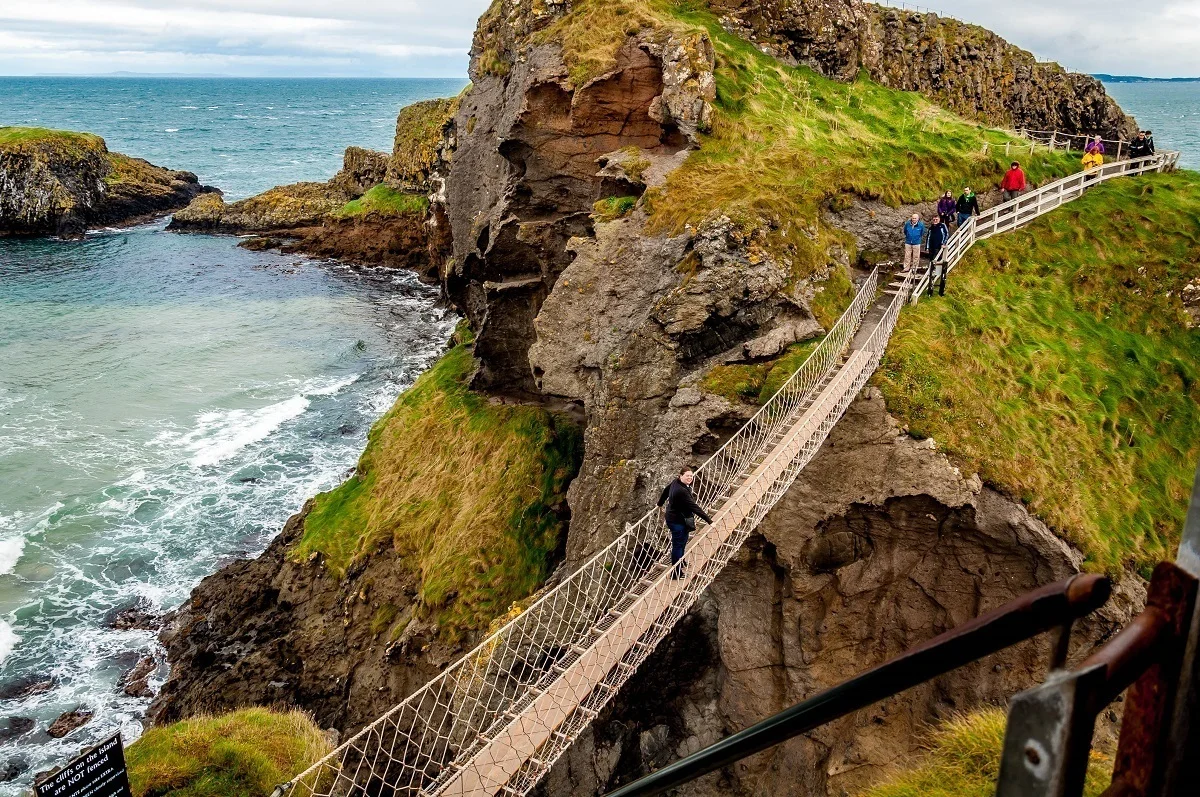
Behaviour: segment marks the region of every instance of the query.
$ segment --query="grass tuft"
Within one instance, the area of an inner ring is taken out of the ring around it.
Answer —
[[[330,749],[330,745],[308,715],[298,711],[281,713],[262,708],[246,708],[215,717],[204,716],[150,729],[125,751],[133,797],[267,797],[274,788],[310,766]]]
[[[423,214],[428,210],[429,202],[425,195],[408,193],[396,190],[381,182],[370,189],[360,197],[350,201],[331,214],[334,218],[348,218],[376,214],[382,216],[398,216],[408,214]]]
[[[453,640],[469,629],[479,628],[542,584],[566,526],[562,512],[567,484],[579,468],[582,442],[576,427],[541,409],[492,403],[465,387],[475,365],[469,346],[458,345],[426,372],[373,428],[355,475],[336,489],[316,497],[302,536],[290,554],[299,561],[319,551],[327,568],[340,578],[354,561],[383,547],[396,552],[399,567],[409,568],[419,582],[417,617],[435,617],[444,636]],[[378,633],[396,617],[377,616]]]
[[[1180,297],[1186,284],[1200,276],[1200,174],[1182,172],[1110,182],[1023,229],[979,244],[949,278],[946,297],[923,302],[903,313],[877,378],[890,408],[916,435],[935,437],[946,451],[989,483],[1025,501],[1031,510],[1085,552],[1091,568],[1113,570],[1130,563],[1146,572],[1156,560],[1173,558],[1200,449],[1200,330],[1191,329]]]
[[[593,218],[597,221],[602,222],[611,221],[626,215],[632,211],[636,205],[638,200],[637,196],[622,196],[605,198],[594,203],[593,210]]]
[[[1006,722],[1005,713],[996,707],[947,720],[930,735],[926,753],[913,768],[898,774],[865,792],[861,797],[990,797],[994,794]],[[1096,797],[1106,788],[1111,777],[1112,762],[1100,753],[1092,752],[1083,797]]]

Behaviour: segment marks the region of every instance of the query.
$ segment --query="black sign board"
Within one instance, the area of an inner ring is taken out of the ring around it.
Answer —
[[[132,797],[126,769],[120,732],[106,740],[85,751],[63,767],[35,783],[35,797]]]

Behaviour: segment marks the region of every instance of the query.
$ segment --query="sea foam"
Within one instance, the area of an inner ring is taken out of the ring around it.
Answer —
[[[0,575],[4,575],[12,572],[19,560],[23,552],[25,544],[25,539],[19,536],[0,540]]]
[[[298,395],[254,411],[241,409],[205,412],[198,416],[197,428],[184,437],[182,442],[192,451],[191,464],[200,467],[214,465],[233,456],[241,449],[265,438],[286,422],[301,415],[309,405],[309,399],[302,395]]]
[[[14,631],[7,622],[0,620],[0,665],[4,662],[12,652],[21,639]]]

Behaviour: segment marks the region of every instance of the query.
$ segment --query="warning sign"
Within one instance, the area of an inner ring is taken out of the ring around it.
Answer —
[[[119,732],[98,745],[85,751],[62,768],[35,783],[35,797],[132,797],[124,759],[121,737]]]

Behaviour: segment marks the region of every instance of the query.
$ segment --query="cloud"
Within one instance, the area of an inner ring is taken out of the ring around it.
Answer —
[[[464,76],[474,24],[488,0],[178,0],[0,0],[0,74],[31,74],[51,72],[100,73],[114,71],[225,72],[238,75],[309,75]],[[1007,0],[929,0],[960,19],[986,26],[1039,56],[1077,71],[1170,76],[1200,73],[1200,4],[1193,0],[1145,0],[1135,5],[1125,0]]]
[[[1042,0],[1007,0],[1003,4],[990,0],[954,0],[941,7],[959,19],[989,28],[1044,60],[1053,60],[1074,71],[1093,73],[1128,74],[1158,77],[1200,76],[1200,4],[1192,0],[1140,0],[1136,4],[1123,0],[1058,0],[1050,4]]]
[[[476,19],[487,0],[446,0],[432,3],[410,0],[325,2],[261,0],[185,0],[181,4],[145,0],[56,0],[32,4],[21,0],[0,0],[0,74],[31,74],[53,72],[100,73],[114,71],[226,72],[241,75],[314,75],[465,76],[469,46]]]

